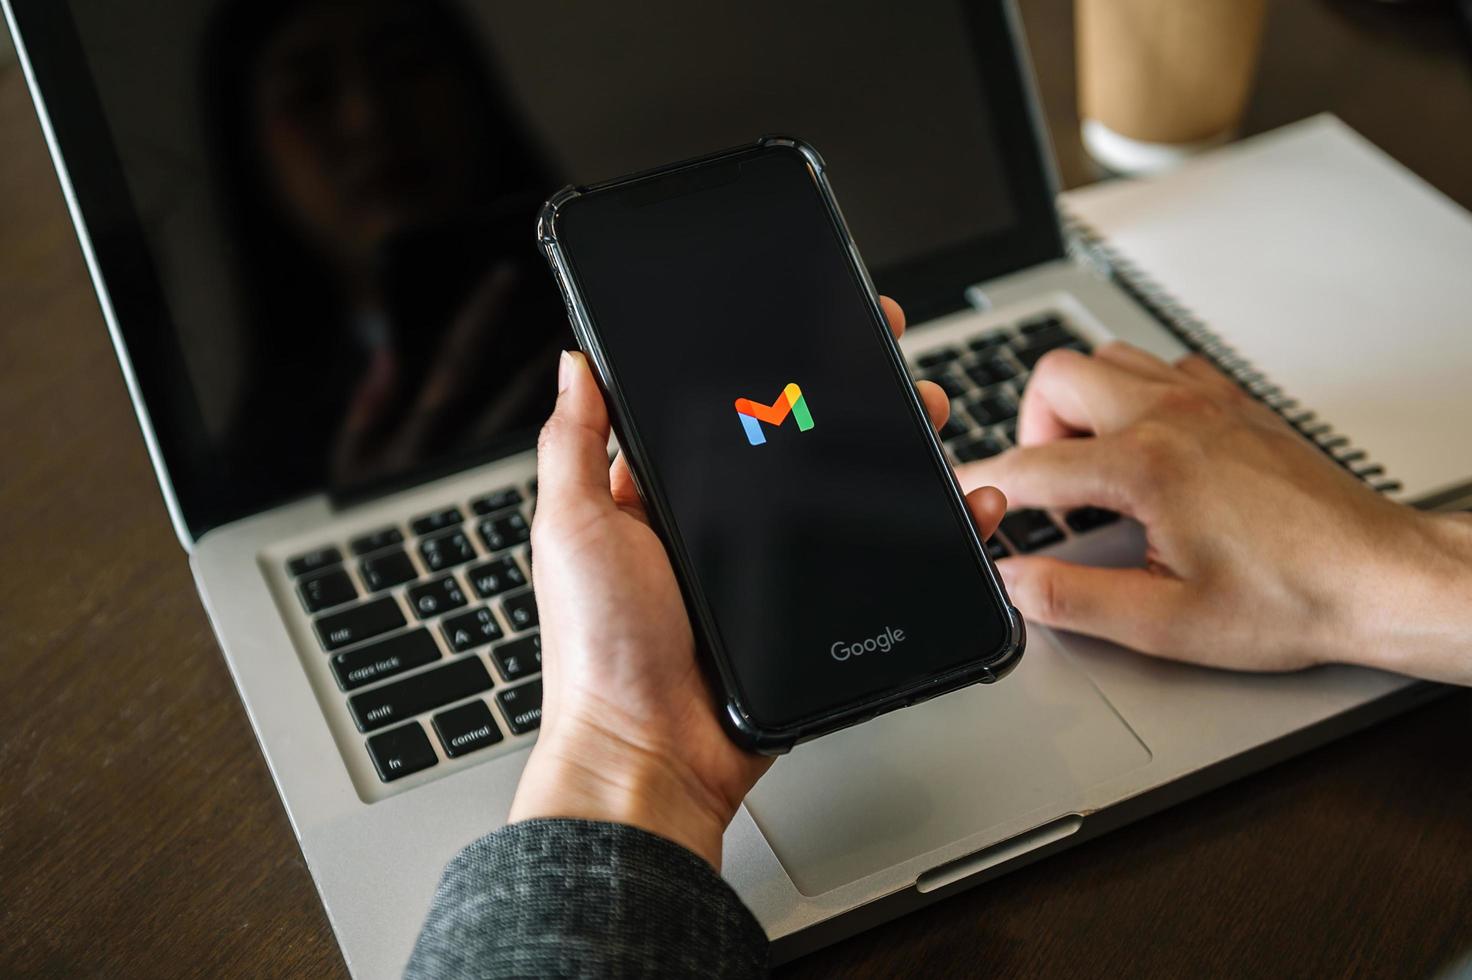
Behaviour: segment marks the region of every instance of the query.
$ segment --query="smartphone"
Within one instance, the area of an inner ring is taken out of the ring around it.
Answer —
[[[752,145],[596,185],[563,189],[546,202],[538,220],[538,238],[563,293],[577,339],[590,360],[651,521],[668,548],[729,733],[747,749],[780,754],[800,742],[973,683],[995,681],[1016,666],[1024,650],[1024,627],[986,554],[830,188],[822,159],[810,145],[789,138],[766,138]]]

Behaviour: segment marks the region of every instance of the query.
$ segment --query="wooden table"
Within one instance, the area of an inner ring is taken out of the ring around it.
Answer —
[[[343,963],[175,542],[18,71],[0,71],[0,575],[0,975],[343,975]],[[785,974],[1214,975],[1427,975],[1472,956],[1472,694],[1461,693],[792,964]],[[1259,89],[1247,117],[1252,132],[1329,108],[1464,205],[1472,207],[1472,74],[1450,22],[1437,10],[1388,10],[1361,0],[1284,0],[1273,8]],[[1093,179],[1076,135],[1069,0],[1023,0],[1065,184]]]

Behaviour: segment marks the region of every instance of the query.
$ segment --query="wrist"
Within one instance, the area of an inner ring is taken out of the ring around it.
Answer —
[[[1371,544],[1379,554],[1357,578],[1354,587],[1345,590],[1346,621],[1353,625],[1334,659],[1428,679],[1463,684],[1472,683],[1472,521],[1464,514],[1427,513],[1395,505],[1402,515],[1395,532]]]
[[[687,848],[719,871],[724,832],[735,810],[720,800],[670,754],[631,743],[606,730],[574,721],[566,721],[554,731],[543,731],[519,782],[508,823],[548,817],[574,818],[629,825],[654,833]]]

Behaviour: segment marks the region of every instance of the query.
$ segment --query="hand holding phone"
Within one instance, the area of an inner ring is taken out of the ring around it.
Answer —
[[[534,575],[542,621],[544,705],[543,724],[510,813],[511,822],[546,817],[569,817],[631,824],[682,844],[719,869],[722,833],[747,793],[772,760],[743,750],[721,729],[712,694],[696,661],[693,631],[663,543],[652,531],[622,456],[609,468],[606,455],[609,421],[602,397],[582,355],[564,355],[557,407],[538,447],[539,497],[533,525]],[[979,488],[966,497],[982,535],[990,535],[1003,515],[1006,500],[992,488]],[[933,426],[943,425],[950,407],[942,391],[922,381],[922,395]],[[896,304],[885,302],[890,326],[898,335],[904,318]]]
[[[1010,671],[1022,654],[1023,627],[988,559],[842,219],[816,153],[796,140],[774,140],[590,188],[562,191],[543,209],[538,233],[568,304],[579,343],[588,351],[651,523],[669,553],[732,737],[751,749],[780,753],[801,741],[971,683],[992,681]]]

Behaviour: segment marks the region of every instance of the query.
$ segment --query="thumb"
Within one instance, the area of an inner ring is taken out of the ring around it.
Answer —
[[[1186,586],[1178,580],[1142,568],[1098,568],[1040,556],[1015,556],[996,562],[1012,601],[1029,622],[1092,635],[1150,654],[1170,654],[1179,630]]]
[[[537,451],[538,488],[538,513],[545,508],[556,510],[569,505],[601,500],[612,507],[607,449],[609,437],[609,420],[605,404],[582,353],[563,351],[559,361],[558,379],[559,393],[553,412],[541,430]]]

